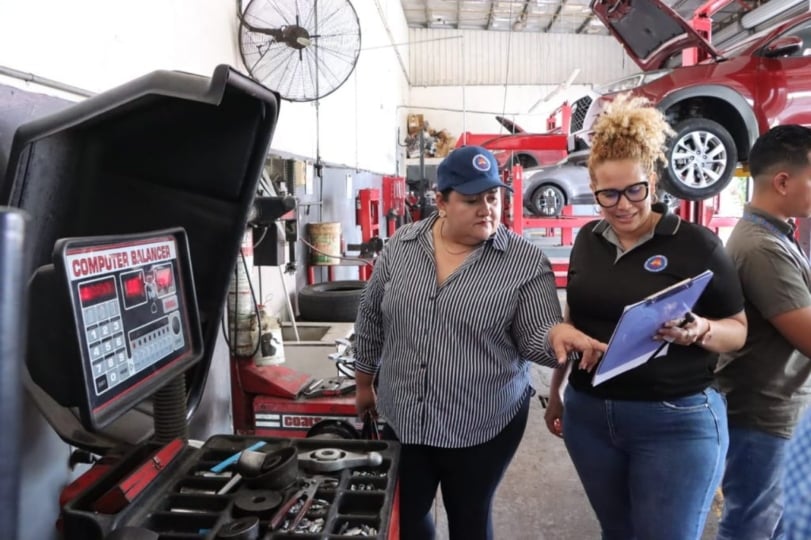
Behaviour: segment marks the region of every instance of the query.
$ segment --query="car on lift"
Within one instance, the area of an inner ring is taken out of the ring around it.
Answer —
[[[509,166],[520,165],[525,169],[544,167],[554,164],[566,158],[567,154],[565,139],[565,134],[529,133],[509,119],[496,115],[496,119],[509,133],[501,134],[491,134],[466,132],[459,136],[455,145],[456,149],[465,145],[477,145],[491,150],[499,165],[499,169],[504,169]],[[558,139],[563,139],[561,144],[557,144]]]
[[[666,151],[667,163],[661,175],[663,188],[674,196],[689,200],[702,200],[718,194],[731,181],[738,163],[747,161],[749,150],[758,135],[774,125],[791,123],[811,125],[811,12],[796,16],[774,27],[758,33],[726,50],[718,51],[704,39],[678,14],[659,0],[632,2],[628,0],[592,0],[594,14],[621,43],[642,72],[612,83],[576,101],[573,106],[570,148],[587,146],[592,125],[607,103],[623,91],[645,97],[665,114],[676,134],[669,139]],[[693,65],[670,67],[681,52],[694,46],[707,58]]]
[[[572,153],[566,160],[551,166],[530,168],[524,170],[524,178],[522,187],[524,208],[531,214],[540,217],[556,217],[562,214],[564,205],[593,204],[594,200],[590,185],[587,163],[588,151]]]
[[[565,205],[596,205],[590,185],[590,178],[588,170],[588,149],[570,153],[568,158],[552,166],[532,168],[524,170],[524,178],[522,186],[524,208],[532,215],[539,217],[557,217],[561,215]],[[676,211],[681,203],[680,199],[665,191],[661,184],[657,184],[656,200],[665,203],[671,211]]]

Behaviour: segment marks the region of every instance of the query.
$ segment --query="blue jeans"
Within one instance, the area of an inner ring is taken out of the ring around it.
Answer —
[[[601,525],[603,540],[698,540],[702,535],[707,513],[720,480],[728,444],[725,400],[716,390],[708,389],[698,394],[662,401],[624,401],[599,399],[577,391],[569,385],[565,394],[563,422],[564,441],[589,500]]]
[[[740,428],[730,428],[730,444],[722,486],[724,497],[724,510],[719,527],[718,540],[780,540],[785,537],[782,524],[783,505],[781,479],[785,450],[789,440],[757,430]]]

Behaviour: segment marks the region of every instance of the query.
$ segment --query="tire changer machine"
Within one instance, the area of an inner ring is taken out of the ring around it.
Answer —
[[[100,458],[61,496],[61,530],[66,540],[294,539],[325,540],[366,537],[388,540],[399,537],[394,498],[399,447],[389,442],[317,438],[299,439],[216,434],[202,442],[188,441],[188,420],[199,406],[211,363],[229,283],[278,115],[278,95],[225,66],[219,66],[210,78],[176,72],[156,72],[19,127],[14,137],[5,184],[0,184],[0,225],[25,221],[24,242],[2,242],[6,253],[17,244],[19,261],[30,261],[30,271],[19,271],[27,284],[28,316],[19,308],[17,327],[2,316],[24,304],[10,294],[0,299],[0,326],[9,332],[29,321],[23,385],[50,425],[66,443]]]

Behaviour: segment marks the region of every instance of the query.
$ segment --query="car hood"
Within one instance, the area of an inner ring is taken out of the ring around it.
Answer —
[[[512,121],[504,117],[500,116],[495,116],[496,119],[509,133],[514,134],[525,133],[525,130],[520,126],[516,124]]]
[[[592,0],[591,7],[596,17],[600,19],[606,27],[623,45],[627,53],[640,67],[643,71],[651,71],[666,67],[667,60],[675,54],[687,48],[696,47],[716,58],[720,58],[718,52],[704,39],[678,14],[659,0]]]

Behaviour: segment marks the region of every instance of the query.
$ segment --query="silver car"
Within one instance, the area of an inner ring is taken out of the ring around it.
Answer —
[[[590,179],[586,164],[588,156],[588,151],[570,154],[566,161],[550,166],[529,168],[524,171],[523,192],[523,200],[524,206],[531,214],[541,217],[559,217],[565,205],[594,204],[594,200],[590,185]]]

